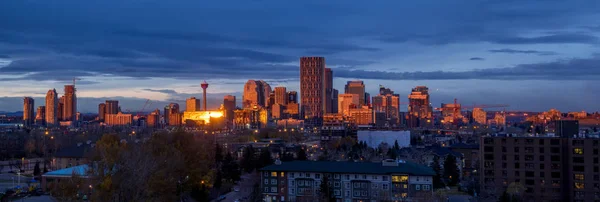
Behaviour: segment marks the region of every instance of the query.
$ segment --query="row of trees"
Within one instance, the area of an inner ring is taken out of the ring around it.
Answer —
[[[440,164],[439,158],[438,156],[434,156],[433,160],[430,166],[436,173],[433,179],[433,184],[434,188],[442,188],[446,186],[454,186],[458,184],[460,175],[456,159],[453,155],[447,155],[444,161],[443,170]]]

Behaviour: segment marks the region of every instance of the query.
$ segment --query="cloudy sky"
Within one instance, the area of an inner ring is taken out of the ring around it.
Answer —
[[[213,1],[183,0],[174,1],[154,0],[113,0],[91,1],[69,0],[54,1],[40,0],[0,1],[0,111],[22,111],[22,96],[34,96],[38,105],[48,89],[55,88],[62,95],[64,85],[70,83],[73,77],[82,78],[78,83],[79,109],[84,112],[96,111],[98,103],[107,98],[118,98],[127,109],[138,110],[147,98],[153,100],[152,108],[159,108],[170,102],[180,102],[190,96],[200,97],[200,84],[203,79],[211,84],[209,88],[211,107],[217,106],[225,94],[239,95],[246,79],[264,79],[274,86],[285,86],[298,91],[299,57],[313,55],[326,57],[326,63],[334,72],[334,87],[343,91],[344,82],[360,78],[366,82],[368,92],[375,94],[380,83],[401,94],[402,102],[407,102],[407,95],[415,85],[430,86],[433,105],[437,106],[454,98],[465,104],[510,104],[510,110],[544,110],[555,108],[565,111],[598,111],[600,106],[600,0],[477,0],[445,1],[435,0],[401,1],[306,0],[302,1],[251,0]]]

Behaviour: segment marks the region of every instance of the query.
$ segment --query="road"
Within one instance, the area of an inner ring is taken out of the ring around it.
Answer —
[[[470,200],[471,196],[467,195],[449,195],[448,198],[448,202],[470,202]]]
[[[257,179],[255,178],[261,179],[258,177],[254,177],[255,174],[243,174],[240,181],[235,187],[239,187],[239,192],[233,191],[226,194],[225,195],[226,199],[222,201],[225,202],[233,202],[239,199],[240,202],[245,201],[249,201],[247,200],[241,200],[245,197],[249,197],[252,192],[253,187],[256,182],[257,184]],[[215,201],[217,200],[212,200]]]
[[[21,176],[20,178],[21,184],[18,184],[19,179],[17,175],[11,174],[0,174],[0,192],[4,192],[7,189],[13,188],[13,187],[18,185],[23,186],[27,186],[27,184],[26,182],[31,180],[31,177],[25,177]],[[14,184],[13,182],[14,179]]]

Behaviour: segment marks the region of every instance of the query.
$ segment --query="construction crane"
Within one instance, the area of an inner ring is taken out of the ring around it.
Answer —
[[[82,79],[75,77],[74,76],[72,80],[73,86],[75,86],[76,82],[77,81]]]
[[[147,107],[149,107],[151,102],[151,100],[149,99],[147,99],[142,109],[137,112],[136,117],[140,117],[140,113],[144,111],[146,108]]]
[[[487,108],[505,108],[510,106],[506,104],[482,104],[478,105],[474,104],[471,106],[462,106],[458,103],[456,97],[453,104],[449,104],[443,107],[437,108],[433,108],[438,111],[452,110],[452,122],[456,125],[458,121],[458,117],[461,112],[462,109],[469,110],[467,109],[482,108],[480,109]]]

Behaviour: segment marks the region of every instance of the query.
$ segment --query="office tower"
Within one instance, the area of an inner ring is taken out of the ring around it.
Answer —
[[[286,118],[284,110],[285,110],[285,106],[284,106],[280,104],[276,103],[271,106],[271,112],[272,118],[277,119],[282,119]]]
[[[333,103],[333,73],[331,69],[329,68],[325,68],[324,75],[324,87],[325,93],[324,106],[325,112],[323,113],[332,113],[333,111],[333,107],[332,109]]]
[[[345,86],[345,94],[356,94],[359,98],[359,107],[365,105],[365,86],[363,82],[364,81],[357,80],[355,81],[348,81],[346,85]]]
[[[352,108],[348,110],[349,115],[354,121],[357,125],[367,125],[374,124],[375,122],[373,115],[374,115],[373,110],[365,106],[364,107],[358,108]]]
[[[336,89],[332,89],[332,109],[331,113],[339,113],[338,110],[339,106],[338,105],[339,99],[338,101],[339,91]]]
[[[122,126],[131,125],[133,121],[133,117],[132,114],[124,114],[120,112],[116,113],[118,114],[106,114],[105,117],[105,121],[104,123],[111,126]]]
[[[287,105],[288,101],[288,94],[286,88],[287,87],[275,87],[275,103],[278,104],[283,105],[283,106]]]
[[[295,91],[289,91],[288,94],[288,103],[298,103],[297,96],[297,92]]]
[[[487,123],[487,113],[481,108],[474,108],[472,114],[474,121],[479,124],[484,125]]]
[[[64,119],[64,110],[65,96],[61,96],[59,99],[58,106],[57,112],[58,110],[57,119],[59,121],[63,121]]]
[[[380,85],[379,95],[372,97],[372,101],[371,105],[372,105],[374,111],[379,112],[384,112],[389,125],[392,126],[396,124],[399,124],[400,120],[399,109],[400,105],[400,101],[399,94],[395,94],[391,89],[384,87]]]
[[[64,86],[65,96],[63,114],[63,120],[66,121],[76,121],[77,105],[76,90],[74,85],[66,85]]]
[[[431,124],[432,112],[432,108],[430,104],[430,96],[428,93],[428,88],[425,86],[418,86],[413,88],[410,95],[407,97],[409,98],[408,115],[409,127],[422,127]]]
[[[350,116],[350,109],[353,108],[358,108],[359,104],[359,96],[355,94],[339,94],[338,97],[338,113],[346,116]]]
[[[34,109],[35,111],[34,104],[34,99],[30,97],[26,97],[24,98],[23,113],[23,124],[26,126],[31,126],[34,122],[35,117],[34,116]]]
[[[232,95],[227,95],[225,96],[224,97],[223,106],[224,106],[226,113],[225,112],[226,121],[227,119],[229,123],[232,123],[234,116],[234,111],[236,108],[236,97]]]
[[[37,125],[45,125],[45,114],[46,110],[45,106],[39,106],[37,109],[35,121]]]
[[[365,102],[364,105],[366,106],[370,106],[371,104],[371,98],[370,94],[365,92],[364,97]]]
[[[106,104],[104,103],[100,103],[98,106],[98,118],[101,122],[102,121],[105,119],[106,109]]]
[[[147,127],[154,128],[156,128],[160,126],[160,111],[157,109],[156,109],[148,115],[147,120]]]
[[[105,114],[116,114],[120,111],[118,101],[116,100],[107,100],[105,101],[106,109]]]
[[[180,111],[179,104],[175,103],[171,103],[166,107],[165,108],[165,120],[168,125],[173,126],[178,126],[182,124],[182,117],[180,113]]]
[[[201,88],[203,89],[203,103],[204,111],[207,111],[207,104],[206,89],[208,88],[209,84],[205,81],[201,84]]]
[[[266,108],[269,109],[274,103],[275,105],[275,92],[273,91],[269,93],[269,98],[267,103],[266,104]]]
[[[189,112],[200,111],[200,100],[199,100],[194,97],[191,97],[186,100],[186,109],[185,111]]]
[[[46,100],[46,111],[45,116],[46,114],[46,122],[47,126],[53,126],[58,125],[57,114],[58,116],[58,97],[57,93],[55,89],[54,89],[47,91]]]
[[[300,60],[300,82],[301,90],[300,94],[301,102],[301,112],[304,119],[307,119],[306,124],[310,126],[320,125],[323,113],[323,104],[325,95],[324,90],[324,77],[325,57],[302,57]]]
[[[287,107],[286,108],[284,113],[288,115],[289,118],[298,119],[300,119],[300,112],[299,107],[301,106],[297,103],[295,102],[293,103],[288,103]]]
[[[271,89],[269,85],[265,82],[261,80],[248,80],[244,86],[244,91],[242,101],[243,108],[251,108],[254,106],[258,106],[265,107],[268,105]]]
[[[526,135],[521,136],[513,135],[498,136],[482,136],[479,150],[483,153],[480,157],[480,187],[482,191],[480,195],[491,195],[500,196],[509,189],[521,188],[519,198],[525,201],[593,201],[598,200],[598,191],[600,187],[600,164],[598,164],[600,139],[596,137],[562,137],[539,135],[534,137]]]

